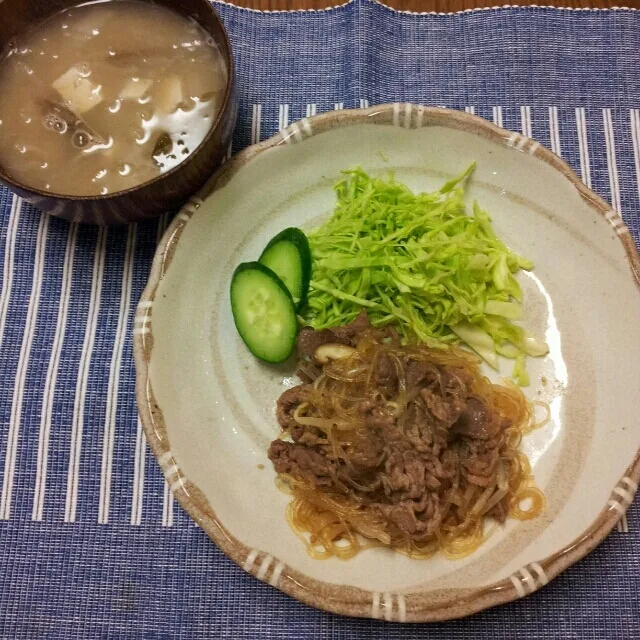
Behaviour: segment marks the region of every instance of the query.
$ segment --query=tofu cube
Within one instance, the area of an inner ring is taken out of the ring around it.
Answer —
[[[141,78],[136,81],[130,78],[120,92],[119,98],[125,100],[138,100],[144,96],[153,83],[152,79],[145,79]]]
[[[59,94],[69,109],[79,116],[89,111],[102,102],[101,89],[101,85],[95,85],[89,78],[84,75],[79,67],[74,66],[67,71],[53,82],[52,86]]]
[[[175,75],[169,77],[161,82],[160,86],[157,93],[157,105],[159,109],[165,113],[174,113],[180,105],[184,104],[185,98],[183,90],[182,80],[179,76]]]

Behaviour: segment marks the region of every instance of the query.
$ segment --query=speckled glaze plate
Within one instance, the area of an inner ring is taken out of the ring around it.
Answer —
[[[638,287],[640,261],[633,240],[619,215],[581,183],[565,163],[534,141],[467,114],[398,103],[357,111],[336,111],[292,124],[273,138],[238,153],[176,217],[157,251],[150,280],[139,304],[134,328],[139,411],[151,446],[177,500],[224,552],[248,573],[308,604],[342,614],[406,622],[442,620],[457,617],[531,594],[594,548],[611,530],[629,505],[640,481],[640,432],[636,424],[640,401],[640,297]],[[471,556],[454,562],[438,556],[422,562],[382,549],[369,549],[350,560],[313,560],[284,519],[288,497],[277,490],[266,447],[280,431],[274,416],[274,403],[284,388],[295,383],[293,365],[268,366],[253,359],[237,335],[230,312],[228,290],[232,271],[239,262],[255,259],[270,238],[288,225],[311,227],[329,216],[334,204],[333,185],[343,169],[359,165],[375,175],[390,171],[413,189],[431,190],[475,160],[478,164],[468,193],[493,214],[495,230],[511,247],[536,262],[534,273],[522,275],[526,325],[549,342],[550,355],[530,363],[529,397],[549,403],[551,422],[525,438],[522,446],[532,462],[535,479],[549,500],[545,514],[528,522],[509,521]]]

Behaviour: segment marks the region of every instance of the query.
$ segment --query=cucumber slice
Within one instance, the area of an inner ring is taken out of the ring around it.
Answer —
[[[307,237],[300,229],[292,227],[284,230],[275,236],[269,243],[259,258],[259,262],[268,267],[277,274],[290,291],[297,309],[303,305],[306,299],[311,275],[311,254]]]
[[[297,331],[297,323],[295,307],[290,293],[286,286],[272,270],[257,261],[240,264],[235,270],[230,287],[231,306],[235,324],[240,335],[252,354],[265,361],[273,363],[283,362],[290,356],[295,346]]]

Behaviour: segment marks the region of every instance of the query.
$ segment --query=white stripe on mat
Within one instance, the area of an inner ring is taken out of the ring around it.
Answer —
[[[626,513],[625,513],[620,520],[617,525],[617,531],[621,533],[629,533],[629,529],[628,520]]]
[[[167,480],[165,478],[164,483],[163,506],[162,526],[167,527],[173,526],[173,510],[174,498],[172,493],[169,487]]]
[[[612,109],[606,108],[602,110],[605,139],[608,172],[611,195],[611,203],[613,208],[617,213],[621,213],[621,202],[615,143],[611,110]]]
[[[73,265],[77,241],[78,225],[74,223],[69,226],[63,266],[61,288],[56,326],[45,382],[38,443],[37,464],[32,513],[32,520],[37,521],[42,520],[46,487],[49,453],[49,444],[52,421],[52,416],[61,354],[66,332],[68,312],[73,274]]]
[[[531,106],[520,106],[521,116],[521,130],[523,134],[529,138],[532,138],[531,110]]]
[[[577,107],[575,110],[577,132],[580,157],[580,162],[581,178],[587,187],[591,188],[591,177],[587,130],[585,107]]]
[[[131,525],[137,526],[141,524],[144,485],[147,450],[147,445],[146,436],[139,415],[137,421],[137,429],[134,470],[131,516]]]
[[[466,106],[465,108],[465,112],[474,115],[475,113],[475,106],[471,106]]]
[[[279,104],[279,122],[278,127],[280,131],[284,129],[288,126],[289,122],[289,104]]]
[[[493,106],[492,111],[493,123],[499,127],[503,127],[503,123],[502,106]]]
[[[99,524],[107,524],[109,517],[114,443],[119,389],[120,372],[122,363],[122,353],[128,326],[129,313],[131,305],[132,275],[135,256],[137,229],[137,224],[129,224],[124,260],[121,288],[120,306],[110,367],[110,371],[107,392],[107,403],[104,426],[99,509],[98,520]]]
[[[261,128],[262,108],[262,104],[254,104],[252,112],[251,129],[251,144],[257,144],[261,139]]]
[[[549,109],[549,126],[551,149],[556,155],[561,156],[562,154],[560,140],[560,136],[558,120],[558,111],[556,106],[551,106]]]
[[[7,521],[10,517],[16,460],[20,430],[25,387],[32,345],[36,330],[45,260],[50,215],[41,213],[37,234],[35,250],[32,286],[28,304],[26,322],[24,330],[17,369],[13,387],[13,393],[8,438],[6,448],[2,490],[0,500],[0,519]]]
[[[106,227],[101,227],[98,232],[95,252],[88,312],[82,350],[78,370],[75,393],[67,483],[64,522],[75,522],[76,516],[80,458],[82,443],[85,404],[91,361],[94,345],[98,316],[101,299],[106,249],[107,231]]]
[[[306,105],[306,118],[311,117],[316,115],[317,111],[317,105],[312,103]]]
[[[637,188],[638,188],[638,195],[640,199],[640,109],[630,109],[630,122],[633,146]]]
[[[22,199],[14,194],[12,200],[5,244],[5,249],[3,269],[3,286],[0,295],[0,347],[3,342],[7,313],[12,291],[14,268],[16,239],[22,208]]]

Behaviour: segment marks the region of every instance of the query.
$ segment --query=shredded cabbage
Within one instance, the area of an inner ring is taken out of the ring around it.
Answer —
[[[473,163],[466,171],[435,192],[414,194],[409,188],[393,179],[372,178],[360,169],[349,170],[336,185],[337,204],[330,220],[309,234],[312,257],[312,274],[307,305],[302,311],[301,321],[319,330],[351,322],[364,307],[373,326],[395,325],[405,342],[415,337],[433,346],[463,341],[493,367],[498,368],[498,354],[516,360],[514,376],[519,383],[527,383],[523,357],[545,355],[548,351],[547,345],[513,322],[521,317],[522,291],[514,275],[521,269],[532,270],[532,263],[507,248],[493,232],[490,215],[475,202],[469,216],[464,200],[464,184],[475,168]]]

